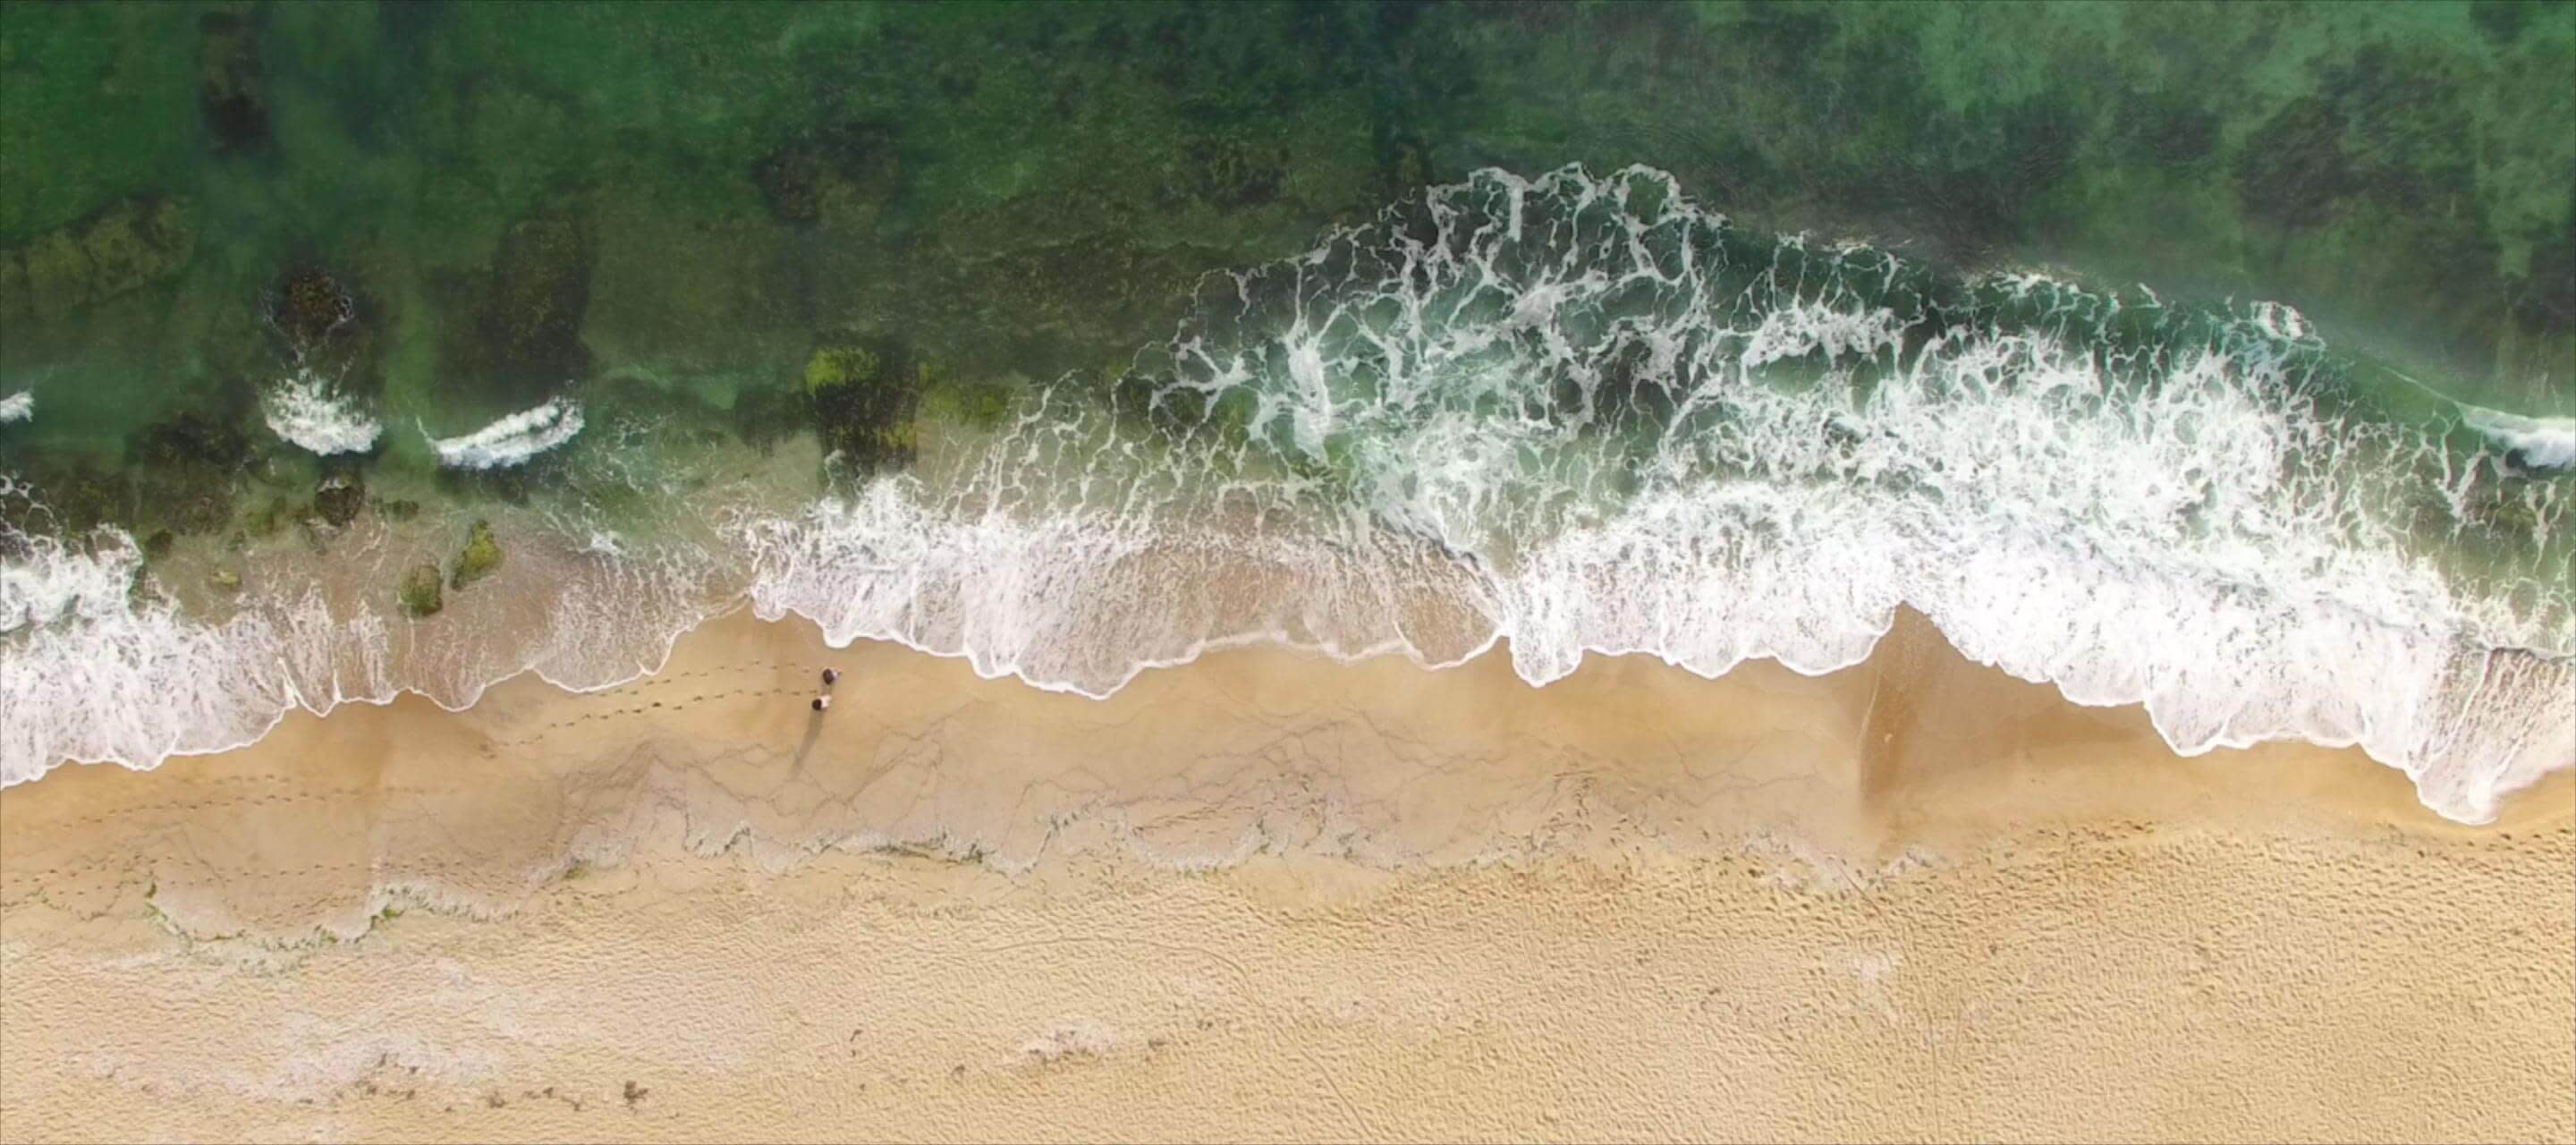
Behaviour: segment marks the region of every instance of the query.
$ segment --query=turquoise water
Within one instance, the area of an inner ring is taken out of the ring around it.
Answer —
[[[230,5],[0,9],[0,661],[0,771],[13,783],[68,759],[150,763],[255,738],[281,711],[418,690],[454,706],[523,668],[584,688],[653,669],[676,633],[730,606],[814,618],[834,640],[895,639],[1041,685],[1102,694],[1144,667],[1249,638],[1446,664],[1500,645],[1539,684],[1593,652],[1650,652],[1713,675],[1756,656],[1822,672],[1864,656],[1900,604],[1927,612],[1968,654],[2092,703],[2144,702],[2178,749],[2287,737],[2365,745],[2462,818],[2576,749],[2568,514],[2576,449],[2576,7],[2556,6],[952,5]]]

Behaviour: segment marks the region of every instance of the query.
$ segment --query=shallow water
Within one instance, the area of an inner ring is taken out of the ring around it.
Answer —
[[[1589,652],[1650,652],[1712,676],[1754,657],[1820,673],[1864,657],[1901,603],[1925,612],[1968,654],[2091,703],[2143,702],[2178,750],[2285,737],[2364,745],[2458,818],[2576,750],[2568,513],[2576,451],[2575,12],[2563,7],[2065,8],[538,6],[11,8],[0,25],[0,705],[0,780],[23,781],[66,759],[151,763],[255,739],[284,711],[418,690],[454,707],[521,669],[590,688],[652,670],[677,632],[735,604],[971,659],[981,672],[1094,695],[1211,646],[1261,639],[1447,664],[1503,644],[1525,679],[1555,680]]]

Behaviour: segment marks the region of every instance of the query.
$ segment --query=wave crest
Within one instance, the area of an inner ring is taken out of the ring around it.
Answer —
[[[503,417],[469,434],[444,439],[430,438],[430,443],[441,464],[450,468],[484,470],[517,466],[539,454],[573,439],[585,425],[579,403],[556,397],[536,407]]]

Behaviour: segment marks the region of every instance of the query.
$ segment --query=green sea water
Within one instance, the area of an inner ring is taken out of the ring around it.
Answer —
[[[1568,530],[1629,528],[1643,512],[1706,512],[1722,490],[1878,488],[1905,505],[1983,445],[1892,401],[2028,400],[2027,454],[2063,467],[2049,489],[2164,468],[2181,484],[2227,489],[2222,410],[2261,408],[2260,483],[2344,523],[2273,596],[2369,615],[2446,665],[2405,688],[2470,690],[2455,657],[2507,647],[2565,656],[2568,478],[2544,462],[2576,405],[2576,11],[2568,4],[555,4],[390,2],[0,6],[0,401],[25,394],[28,416],[0,423],[0,511],[18,567],[0,668],[34,681],[112,594],[47,564],[95,553],[105,527],[136,551],[127,597],[167,604],[175,626],[258,623],[273,646],[290,596],[381,643],[278,669],[244,711],[420,687],[452,703],[549,654],[493,635],[578,603],[530,604],[532,568],[594,552],[653,570],[651,635],[563,678],[581,684],[648,667],[665,628],[744,596],[857,635],[900,637],[1045,684],[1094,690],[1210,639],[1255,634],[1449,658],[1567,607],[1517,595]],[[1289,606],[1239,633],[1210,628],[1229,607],[1170,590],[1168,624],[1088,619],[1054,635],[1094,650],[1061,664],[959,616],[994,604],[921,571],[952,557],[800,538],[717,568],[780,519],[847,525],[904,498],[918,536],[1012,506],[1069,525],[1020,557],[1079,563],[1104,536],[1208,530],[1227,563],[1276,548],[1428,545],[1471,570]],[[2298,733],[2370,742],[2399,720],[2279,700],[2262,672],[2184,683],[1991,654],[2103,700],[2239,694],[2199,743]],[[2296,545],[2184,495],[2140,501],[2212,570],[2284,566]],[[1704,642],[1826,666],[1928,582],[1852,591],[1852,626]],[[249,715],[214,733],[31,739],[18,769],[240,739]],[[2046,342],[2113,381],[2073,382],[2046,353],[1994,390],[1931,339]],[[1541,195],[1505,209],[1489,171],[1531,181],[1572,166],[1592,173],[1558,188],[1639,187],[1610,212]],[[1381,595],[1446,618],[1396,638],[1330,611]],[[1565,646],[1729,663],[1640,637],[1565,622]],[[828,568],[909,568],[897,621]],[[2139,560],[2123,494],[2102,493],[2103,561]],[[1724,546],[1845,517],[1709,520]],[[1739,565],[1654,567],[1761,600]],[[1477,240],[1525,210],[1558,228],[1543,239]],[[2231,353],[2225,385],[2175,382],[2213,346]],[[2335,576],[2379,559],[2432,587]],[[1912,332],[1845,345],[1881,309]],[[1642,255],[1600,247],[1598,228],[1635,227]],[[1453,261],[1407,269],[1408,236]],[[2462,405],[2524,420],[2501,438]],[[1669,633],[1707,607],[1663,600]],[[1600,414],[1605,383],[1639,403]],[[1312,522],[1364,518],[1359,540]]]

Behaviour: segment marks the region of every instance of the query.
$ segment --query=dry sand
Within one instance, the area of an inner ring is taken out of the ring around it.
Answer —
[[[1820,679],[1756,665],[1714,682],[1640,659],[1597,660],[1554,687],[1527,689],[1493,656],[1450,672],[1241,649],[1147,676],[1106,702],[1047,694],[888,646],[827,650],[808,628],[732,617],[690,635],[656,678],[591,696],[514,680],[464,714],[413,701],[289,721],[258,746],[139,773],[77,766],[0,794],[0,1139],[521,1139],[2576,1139],[2576,780],[2556,772],[2483,829],[2446,824],[2414,804],[2405,778],[2354,753],[2292,745],[2174,758],[2135,709],[2086,709],[1964,661],[1910,616],[1870,663]],[[824,664],[846,673],[827,716],[804,705]]]

